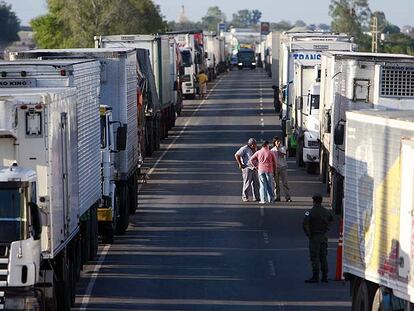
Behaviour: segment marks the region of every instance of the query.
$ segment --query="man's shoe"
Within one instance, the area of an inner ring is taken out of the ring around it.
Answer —
[[[321,282],[326,283],[328,283],[328,279],[327,278],[323,278],[322,277]]]
[[[286,198],[286,202],[292,202],[291,198]]]
[[[319,279],[313,277],[304,281],[306,283],[319,283]]]
[[[242,201],[245,202],[249,202],[248,198],[242,198]]]
[[[281,201],[280,197],[276,197],[274,201],[276,202],[280,202]]]

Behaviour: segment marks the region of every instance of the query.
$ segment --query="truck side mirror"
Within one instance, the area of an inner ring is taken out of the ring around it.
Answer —
[[[32,202],[30,202],[28,203],[29,207],[31,216],[33,232],[33,239],[36,240],[40,240],[41,236],[42,228],[42,223],[41,216],[39,208],[37,204]]]
[[[126,150],[127,136],[127,126],[125,125],[121,127],[118,127],[116,135],[117,145],[117,147],[116,145],[118,151],[122,151]]]
[[[334,133],[334,143],[337,145],[343,145],[344,141],[345,129],[345,124],[343,123],[338,123],[335,128]]]

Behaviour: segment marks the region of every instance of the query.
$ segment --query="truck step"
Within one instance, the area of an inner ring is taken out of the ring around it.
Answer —
[[[4,310],[5,299],[4,297],[5,293],[2,291],[0,291],[0,310]]]
[[[8,270],[0,270],[0,276],[7,276],[8,274]]]
[[[7,281],[0,281],[0,287],[7,287]]]
[[[0,264],[8,264],[8,260],[9,262],[8,258],[0,258]]]

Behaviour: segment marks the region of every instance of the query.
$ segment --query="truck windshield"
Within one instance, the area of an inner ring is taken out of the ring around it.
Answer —
[[[311,95],[311,109],[319,109],[319,107],[320,95]]]
[[[187,50],[183,50],[182,52],[182,56],[183,66],[186,67],[190,67],[192,64],[192,59],[191,52]]]
[[[239,51],[238,56],[238,60],[242,62],[247,61],[252,61],[252,63],[255,59],[255,52],[252,50],[247,50],[245,51]]]
[[[25,216],[24,199],[20,192],[18,188],[12,188],[10,189],[0,189],[0,244],[10,244],[11,242],[20,240],[24,238],[25,223],[26,221]]]

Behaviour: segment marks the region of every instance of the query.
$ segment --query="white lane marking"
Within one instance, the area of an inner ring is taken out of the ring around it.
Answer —
[[[168,146],[166,150],[165,150],[154,164],[152,168],[148,171],[147,175],[148,177],[151,175],[162,160],[176,142],[182,135],[190,123],[190,122],[192,118],[199,110],[208,98],[210,94],[214,90],[221,80],[223,78],[220,78],[216,83],[214,87],[210,90],[206,98],[201,102],[199,104],[188,119],[184,126],[180,132]],[[144,184],[140,184],[138,187],[138,192],[140,191],[143,185]]]
[[[262,112],[259,114],[262,116],[265,114]]]
[[[269,272],[270,276],[274,277],[276,276],[275,267],[273,261],[274,260],[268,260]]]
[[[262,122],[261,125],[263,128],[265,124]]]
[[[263,107],[260,107],[260,110],[263,110]]]
[[[92,276],[90,280],[85,294],[82,300],[82,304],[80,310],[80,311],[84,311],[88,305],[93,288],[100,269],[110,248],[110,245],[106,245],[103,250],[99,258],[98,264],[94,267],[94,271]],[[200,108],[205,102],[208,98],[210,94],[216,87],[219,83],[222,78],[220,78],[215,85],[210,91],[205,99],[202,102],[201,101],[194,112],[191,115],[180,132],[170,144],[153,166],[147,174],[149,177],[153,173],[155,169],[167,153],[181,136],[188,126],[190,122],[192,117],[198,112]],[[138,187],[138,192],[142,189],[142,183]]]
[[[80,311],[82,311],[86,310],[86,308],[89,302],[92,291],[101,267],[110,248],[110,245],[106,245],[101,253],[97,264],[94,268],[93,273],[87,287],[86,292],[82,300],[82,305],[81,303]]]
[[[264,120],[264,118],[262,118],[259,120],[263,122]]]

